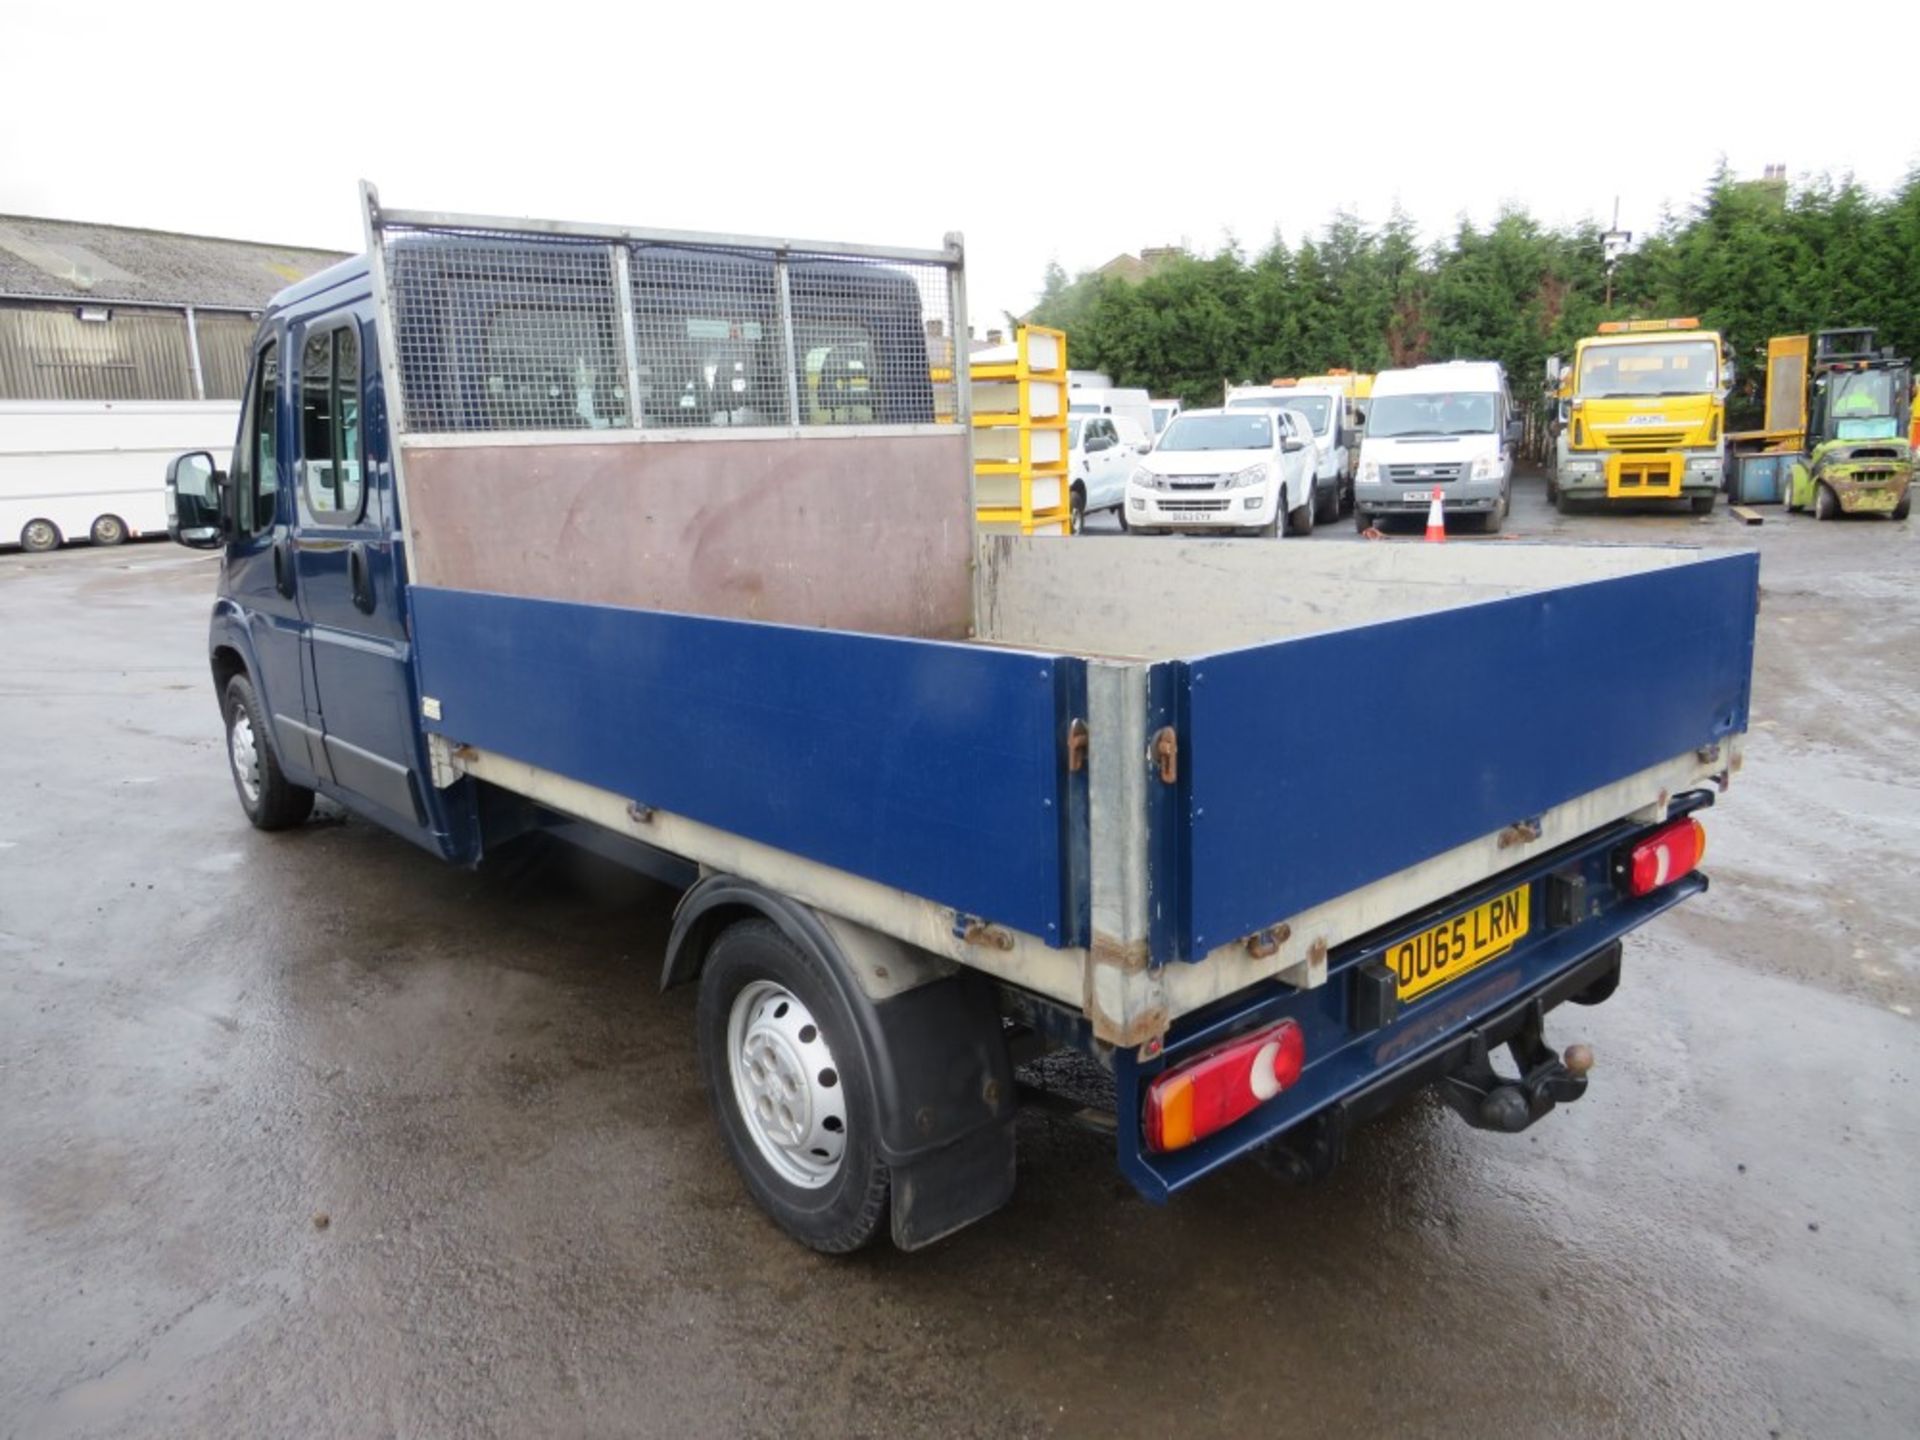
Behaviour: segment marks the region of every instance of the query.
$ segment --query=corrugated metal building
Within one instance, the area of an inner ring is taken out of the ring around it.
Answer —
[[[0,400],[156,400],[239,399],[244,386],[248,349],[260,310],[278,290],[346,257],[338,252],[50,219],[0,215]]]

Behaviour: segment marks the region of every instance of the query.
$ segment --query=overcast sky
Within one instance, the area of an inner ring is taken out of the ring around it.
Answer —
[[[1050,258],[1075,271],[1146,245],[1183,242],[1209,252],[1230,232],[1254,250],[1278,227],[1293,242],[1343,207],[1377,223],[1397,201],[1431,236],[1519,201],[1550,223],[1593,216],[1641,233],[1698,193],[1720,154],[1743,176],[1780,161],[1792,176],[1850,171],[1873,189],[1890,189],[1920,157],[1920,127],[1909,88],[1847,125],[1839,97],[1825,119],[1808,92],[1824,83],[1807,56],[1781,58],[1777,36],[1824,27],[1819,7],[1648,4],[1078,5],[744,4],[455,3],[442,6],[146,3],[134,8],[16,0],[8,8],[0,150],[0,210],[358,250],[355,181],[373,178],[389,205],[923,246],[964,230],[976,327],[1028,306]],[[1873,53],[1910,72],[1920,52],[1920,11],[1872,5]]]

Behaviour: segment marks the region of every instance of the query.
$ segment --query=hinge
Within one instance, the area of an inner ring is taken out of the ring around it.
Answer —
[[[1165,784],[1175,784],[1178,779],[1178,738],[1172,726],[1166,726],[1157,731],[1152,740],[1151,757],[1158,767],[1160,780]]]
[[[1086,768],[1089,743],[1089,730],[1085,720],[1076,718],[1070,722],[1067,733],[1067,768],[1070,773],[1078,773]]]

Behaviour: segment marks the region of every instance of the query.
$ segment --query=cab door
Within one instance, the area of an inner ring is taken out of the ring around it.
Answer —
[[[305,319],[292,334],[299,348],[292,388],[298,420],[293,474],[294,548],[299,600],[310,642],[311,670],[306,721],[322,776],[395,828],[412,829],[423,823],[409,680],[410,653],[393,542],[395,519],[390,486],[376,481],[388,467],[368,463],[366,381],[373,368],[373,334],[370,302]]]
[[[222,596],[232,618],[244,631],[252,681],[267,718],[281,766],[296,783],[311,784],[318,772],[304,723],[308,703],[303,620],[298,602],[291,547],[292,506],[284,482],[289,469],[291,414],[285,386],[285,334],[276,323],[257,339],[241,426],[229,474],[232,531],[227,548]]]

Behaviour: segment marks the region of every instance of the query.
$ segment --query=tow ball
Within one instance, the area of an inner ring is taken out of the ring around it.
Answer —
[[[1575,1100],[1584,1095],[1594,1056],[1587,1044],[1572,1044],[1559,1056],[1544,1043],[1544,1007],[1537,1003],[1528,1009],[1519,1031],[1505,1041],[1490,1043],[1482,1031],[1470,1035],[1468,1057],[1440,1083],[1441,1097],[1473,1127],[1507,1133],[1519,1133],[1553,1109],[1556,1104]],[[1518,1070],[1518,1079],[1501,1075],[1491,1064],[1491,1049],[1503,1042]]]

